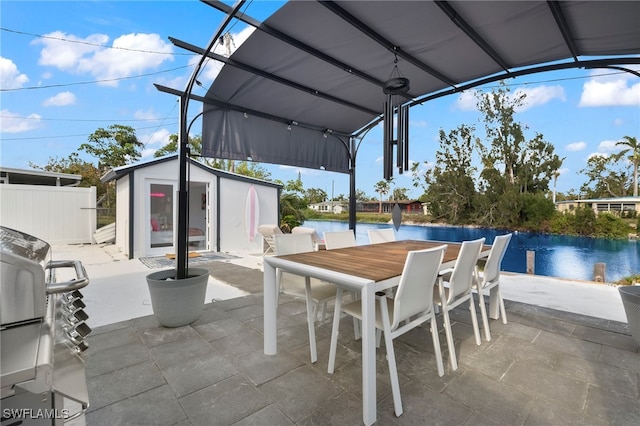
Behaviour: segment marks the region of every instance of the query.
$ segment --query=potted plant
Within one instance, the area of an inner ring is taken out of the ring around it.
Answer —
[[[176,270],[174,269],[156,271],[150,274],[146,278],[151,298],[152,309],[156,318],[160,324],[166,327],[178,327],[185,326],[195,321],[199,316],[204,306],[206,291],[209,275],[209,270],[202,268],[189,268],[187,278],[176,279]]]

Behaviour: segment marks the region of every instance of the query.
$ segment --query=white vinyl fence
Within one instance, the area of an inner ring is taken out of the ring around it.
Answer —
[[[69,244],[92,243],[94,233],[96,229],[96,187],[86,188],[7,184],[0,184],[0,225],[28,233],[51,244]]]

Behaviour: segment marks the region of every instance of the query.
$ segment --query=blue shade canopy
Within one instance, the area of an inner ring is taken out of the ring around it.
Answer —
[[[384,82],[389,79],[396,59],[398,68],[411,83],[407,94],[394,96],[394,102],[411,106],[485,83],[515,76],[562,68],[620,66],[640,63],[640,2],[636,1],[292,1],[285,4],[262,24],[242,14],[238,18],[258,28],[228,59],[214,54],[208,56],[226,63],[202,100],[204,104],[202,139],[204,154],[212,157],[275,163],[345,172],[349,171],[349,136],[360,134],[380,121],[386,96],[383,92]],[[230,7],[218,1],[205,1],[211,6],[227,13]],[[199,49],[175,40],[177,45],[195,51]]]

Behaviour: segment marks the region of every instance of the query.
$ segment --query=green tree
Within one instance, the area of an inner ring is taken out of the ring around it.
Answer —
[[[321,189],[317,188],[310,188],[305,191],[305,197],[308,204],[312,204],[319,203],[323,202],[327,200],[327,195],[325,191]]]
[[[390,189],[390,182],[393,180],[381,180],[374,185],[374,191],[379,194],[379,212],[377,213],[381,214],[382,212],[382,197],[388,193]]]
[[[473,211],[473,202],[476,192],[473,177],[477,170],[472,163],[472,156],[473,146],[477,141],[474,135],[474,127],[465,125],[461,125],[447,134],[441,128],[439,134],[440,146],[436,153],[435,166],[425,172],[424,177],[426,192],[426,198],[431,214],[437,218],[443,218],[449,223],[464,223],[472,217]]]
[[[100,181],[101,176],[100,172],[93,163],[81,159],[78,153],[72,153],[66,158],[57,158],[50,157],[47,164],[43,166],[30,162],[29,163],[30,168],[51,172],[71,174],[76,174],[83,177],[79,185],[81,187],[88,187],[95,186],[98,199],[102,198],[105,195],[107,186]]]
[[[134,162],[142,156],[140,150],[145,146],[138,140],[133,127],[115,124],[105,128],[99,128],[88,137],[88,142],[80,145],[79,149],[98,159],[98,169],[102,174],[112,168],[126,165]]]
[[[581,193],[585,194],[586,198],[619,197],[626,193],[626,184],[629,180],[628,175],[625,170],[621,167],[615,156],[593,155],[588,159],[586,167],[579,172],[583,174],[589,179],[581,186]]]
[[[407,200],[409,199],[408,192],[408,188],[394,188],[392,195],[393,200]]]
[[[528,140],[525,135],[527,128],[515,120],[515,115],[518,109],[524,105],[526,94],[512,95],[509,89],[504,82],[500,82],[500,86],[488,93],[477,92],[478,109],[482,115],[488,144],[478,143],[483,166],[482,176],[487,181],[488,189],[498,193],[505,193],[516,187],[519,193],[548,191],[550,182],[562,164],[562,160],[555,154],[553,145],[545,140],[541,134],[536,133],[534,137]],[[505,184],[496,182],[495,178],[500,175],[504,176]],[[496,174],[500,169],[504,172]]]
[[[640,166],[640,145],[636,137],[624,136],[622,140],[617,142],[615,146],[620,146],[627,147],[614,156],[619,159],[627,155],[627,158],[630,162],[633,168],[633,179],[632,184],[634,197],[638,197],[638,170]]]

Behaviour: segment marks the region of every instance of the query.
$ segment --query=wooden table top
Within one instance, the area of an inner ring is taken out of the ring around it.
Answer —
[[[378,282],[401,275],[408,251],[420,250],[447,245],[447,249],[444,256],[443,263],[451,262],[457,259],[461,243],[447,243],[435,241],[402,240],[398,241],[375,244],[364,245],[346,248],[330,250],[322,250],[310,252],[278,256],[279,258],[316,267],[369,279]]]

